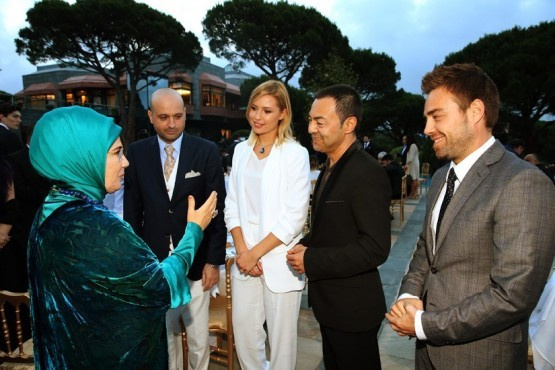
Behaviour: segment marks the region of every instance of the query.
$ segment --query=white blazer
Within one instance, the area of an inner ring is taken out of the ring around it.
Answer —
[[[225,220],[228,230],[238,227],[242,228],[245,241],[249,249],[253,247],[271,232],[283,243],[261,258],[264,274],[264,280],[267,286],[272,292],[280,293],[303,289],[305,281],[304,275],[299,274],[290,267],[286,259],[286,252],[300,240],[303,227],[307,216],[310,193],[310,185],[309,176],[310,170],[308,153],[306,149],[296,142],[291,140],[273,148],[268,157],[261,179],[260,219],[258,236],[250,236],[247,229],[248,225],[246,193],[248,191],[244,183],[244,176],[248,160],[253,151],[253,146],[246,141],[239,144],[235,147],[231,171],[229,179],[229,189],[225,202]],[[237,268],[233,268],[233,277],[241,279],[247,279],[246,275],[241,275]]]

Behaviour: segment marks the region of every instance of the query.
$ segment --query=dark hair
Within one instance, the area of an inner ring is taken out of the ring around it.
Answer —
[[[393,156],[391,154],[387,154],[383,156],[382,159],[382,160],[386,160],[393,161]]]
[[[510,146],[514,148],[521,147],[525,147],[525,142],[522,140],[517,138],[512,140],[507,144]]]
[[[320,164],[318,159],[315,155],[311,155],[309,158],[310,168],[310,170],[316,170],[318,169]]]
[[[362,120],[362,106],[360,97],[354,88],[348,85],[340,84],[336,84],[325,88],[317,92],[314,99],[319,99],[327,97],[330,97],[334,99],[336,104],[335,109],[340,120],[341,126],[348,117],[355,117],[357,120],[357,128],[359,128]]]
[[[406,142],[407,147],[409,147],[413,144],[417,145],[416,144],[416,143],[414,135],[410,134],[403,135],[407,137],[407,144]]]
[[[13,183],[13,173],[10,165],[4,158],[0,157],[0,205],[6,204],[6,198],[8,191],[9,186]]]
[[[0,105],[0,114],[4,116],[8,116],[10,114],[15,111],[19,111],[20,109],[20,108],[10,103],[2,103],[4,104]]]
[[[493,128],[498,119],[500,104],[499,94],[496,86],[492,79],[481,69],[472,63],[466,63],[462,64],[455,64],[448,66],[437,66],[433,71],[426,74],[422,80],[421,87],[423,94],[428,94],[433,90],[439,88],[443,88],[454,95],[461,110],[466,111],[472,102],[476,99],[481,100],[485,107],[485,115],[486,127]]]

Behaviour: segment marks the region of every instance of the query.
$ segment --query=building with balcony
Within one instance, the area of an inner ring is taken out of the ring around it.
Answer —
[[[137,137],[143,137],[154,134],[146,112],[149,106],[152,93],[158,88],[169,87],[178,91],[183,98],[187,114],[186,131],[218,142],[221,137],[230,138],[232,131],[249,128],[244,109],[240,107],[240,84],[246,79],[253,76],[243,72],[217,66],[211,63],[209,58],[204,57],[195,70],[175,70],[163,78],[149,77],[138,84],[138,104],[136,114]],[[48,110],[58,107],[78,104],[89,107],[109,116],[117,116],[117,107],[115,91],[102,76],[80,69],[55,65],[37,66],[37,72],[22,76],[24,89],[15,95],[17,101],[22,107],[24,125],[34,123]],[[121,85],[127,93],[127,78],[123,75],[120,79]]]

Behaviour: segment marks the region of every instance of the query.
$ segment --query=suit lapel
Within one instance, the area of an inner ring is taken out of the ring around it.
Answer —
[[[459,186],[447,208],[442,221],[440,232],[436,241],[436,256],[453,222],[467,201],[474,193],[478,187],[487,177],[491,172],[489,166],[494,163],[498,162],[501,158],[505,150],[502,145],[497,142],[483,154],[470,169]]]
[[[165,194],[165,200],[166,198],[169,202],[169,198],[164,178],[162,166],[160,156],[160,149],[158,141],[156,134],[152,139],[147,148],[146,156],[143,156],[148,167],[153,169],[154,177],[156,186],[160,188],[161,192]]]
[[[190,170],[191,164],[191,160],[194,156],[195,146],[189,135],[183,132],[183,138],[182,138],[179,156],[179,161],[176,176],[173,194],[172,199],[178,199],[178,197],[182,196],[182,192],[184,188],[185,177],[186,173]]]
[[[335,167],[332,171],[323,188],[319,198],[313,205],[312,210],[313,219],[311,224],[311,228],[314,224],[315,225],[320,213],[321,206],[323,205],[335,183],[339,177],[343,169],[351,156],[357,151],[362,149],[360,145],[356,141],[343,155],[335,165]],[[318,188],[323,185],[321,184],[323,177],[325,171],[322,171],[319,176],[314,190],[314,194],[317,194]]]

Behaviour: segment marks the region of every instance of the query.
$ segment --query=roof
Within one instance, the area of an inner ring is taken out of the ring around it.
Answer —
[[[112,86],[107,82],[103,76],[99,75],[81,75],[70,77],[58,84],[59,89],[88,88],[101,88],[108,89]],[[120,84],[125,84],[127,79],[123,76],[120,80]]]
[[[240,90],[239,86],[233,85],[235,84],[226,83],[226,92],[229,93],[233,94],[240,95]]]
[[[219,77],[205,72],[200,75],[200,81],[203,83],[214,86],[224,88],[225,90],[226,86],[226,83]]]
[[[168,75],[168,80],[171,82],[185,81],[186,82],[192,83],[193,81],[192,77],[188,74],[183,72],[175,72]]]
[[[24,90],[24,95],[37,95],[51,93],[55,93],[58,89],[54,83],[50,82],[47,82],[43,83],[38,83],[32,84],[25,89]]]

